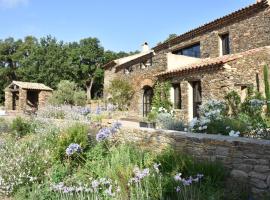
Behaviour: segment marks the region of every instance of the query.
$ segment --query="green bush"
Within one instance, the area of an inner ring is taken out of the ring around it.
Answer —
[[[241,136],[245,135],[249,130],[246,123],[240,119],[236,118],[233,118],[225,117],[223,118],[218,120],[214,120],[209,123],[208,123],[206,132],[209,134],[216,134],[229,135],[229,132],[233,130],[234,131],[239,131],[241,134]]]
[[[0,134],[3,133],[9,133],[10,131],[9,123],[4,119],[2,118],[0,118]]]
[[[224,98],[227,104],[228,110],[229,108],[229,114],[230,112],[231,116],[235,117],[239,114],[240,110],[241,103],[241,99],[237,92],[236,91],[232,91],[228,93]]]
[[[80,145],[84,151],[87,149],[88,145],[88,130],[89,130],[87,126],[82,124],[76,123],[77,124],[73,125],[65,130],[58,136],[56,148],[54,152],[54,157],[56,161],[61,161],[65,160],[66,156],[66,148],[72,143],[76,143]]]
[[[154,94],[153,98],[152,107],[157,109],[161,108],[165,108],[168,112],[169,111],[172,109],[172,104],[170,100],[170,93],[171,83],[167,81],[165,82],[157,82],[155,86],[154,87]]]
[[[83,91],[81,90],[76,91],[74,94],[74,98],[73,96],[74,100],[74,104],[77,106],[85,106],[86,104],[86,93]]]
[[[84,92],[78,88],[75,82],[71,82],[67,80],[62,80],[57,86],[57,90],[55,91],[54,92],[52,96],[49,100],[50,103],[56,105],[68,104],[71,105],[85,105],[86,103],[86,96],[85,92]]]
[[[111,97],[110,101],[115,105],[117,105],[118,109],[121,110],[126,110],[130,104],[133,96],[134,95],[134,91],[133,87],[128,81],[118,78],[113,80],[112,80],[108,89],[109,94],[110,92]]]
[[[26,120],[20,117],[18,117],[14,119],[11,124],[11,129],[12,131],[16,136],[21,137],[26,135],[32,132],[33,131],[34,131],[32,127],[31,123],[30,123]]]

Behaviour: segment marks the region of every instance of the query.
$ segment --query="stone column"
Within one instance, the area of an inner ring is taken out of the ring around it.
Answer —
[[[45,107],[47,102],[50,97],[51,97],[52,93],[51,91],[41,91],[39,92],[38,101],[38,108],[40,108]]]
[[[12,110],[12,95],[11,91],[7,90],[5,92],[5,109],[8,110]]]
[[[193,92],[191,91],[190,90],[190,83],[187,81],[181,81],[180,85],[181,89],[182,106],[182,108],[183,118],[186,123],[190,121],[190,117],[189,116],[191,111],[190,107],[192,107],[192,109],[193,109],[192,105],[190,101],[190,92]]]
[[[19,100],[18,111],[24,111],[26,109],[27,95],[27,90],[21,89],[19,91]]]

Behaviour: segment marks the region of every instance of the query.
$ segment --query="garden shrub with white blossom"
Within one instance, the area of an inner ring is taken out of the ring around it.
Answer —
[[[170,148],[158,154],[149,150],[138,147],[133,141],[118,142],[116,135],[121,131],[121,124],[117,121],[106,127],[94,126],[94,124],[82,124],[78,123],[65,127],[58,128],[49,118],[38,118],[34,120],[30,120],[33,131],[19,138],[15,138],[8,134],[0,140],[0,197],[9,197],[20,200],[25,199],[62,199],[66,200],[85,199],[115,200],[160,199],[191,199],[195,197],[202,200],[209,199],[223,200],[225,196],[224,183],[226,176],[224,168],[219,163],[198,162],[187,156],[179,155]],[[176,180],[176,175],[180,177]],[[182,176],[178,175],[181,171]]]

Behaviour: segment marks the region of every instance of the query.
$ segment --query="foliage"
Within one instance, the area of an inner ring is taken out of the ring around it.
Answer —
[[[269,69],[268,65],[265,65],[264,68],[264,80],[265,90],[265,94],[267,102],[267,115],[270,116],[270,95],[269,80]]]
[[[85,125],[77,123],[77,124],[74,125],[65,130],[58,136],[57,143],[57,147],[55,151],[54,157],[56,161],[62,161],[67,158],[66,155],[66,149],[71,143],[75,143],[79,144],[82,148],[84,150],[86,150],[88,147],[88,127]]]
[[[50,100],[51,103],[57,105],[66,104],[73,105],[84,106],[86,103],[86,96],[84,92],[78,89],[75,83],[76,82],[71,82],[66,80],[62,80],[57,86],[57,90],[55,91],[54,91],[53,95]]]
[[[0,118],[0,134],[3,133],[8,133],[10,131],[10,127],[8,122],[3,118]]]
[[[229,112],[231,115],[231,116],[235,117],[239,114],[240,110],[241,99],[237,92],[236,91],[232,91],[228,93],[224,98],[227,104],[229,111]]]
[[[167,81],[165,82],[157,82],[154,88],[154,94],[152,103],[152,107],[157,108],[163,108],[167,110],[168,111],[170,111],[172,107],[172,104],[170,100],[170,93],[171,83]]]
[[[9,38],[0,40],[0,103],[4,102],[4,88],[14,80],[43,83],[55,89],[58,84],[61,80],[67,80],[75,82],[78,86],[80,88],[88,91],[89,97],[100,97],[102,94],[104,72],[100,66],[111,61],[134,53],[134,52],[127,53],[123,52],[104,51],[104,49],[97,38],[85,38],[77,42],[65,43],[51,36],[48,36],[38,39],[32,36],[28,36],[23,39],[16,40],[13,38]]]
[[[215,134],[230,135],[228,134],[232,131],[239,131],[241,134],[241,136],[244,136],[249,130],[246,123],[240,119],[234,118],[225,117],[223,118],[218,120],[214,120],[207,124],[207,127],[206,132],[209,134]]]
[[[14,134],[19,137],[25,136],[27,134],[31,133],[33,130],[33,128],[29,122],[20,117],[18,117],[14,119],[11,124],[11,129]]]
[[[38,117],[30,122],[35,128],[35,134],[29,134],[19,139],[9,138],[0,144],[0,190],[2,194],[9,194],[12,198],[19,199],[100,199],[108,200],[112,199],[176,199],[223,200],[225,196],[225,181],[228,174],[221,164],[216,162],[197,161],[192,157],[180,154],[169,148],[159,153],[143,148],[131,141],[120,142],[117,136],[120,123],[114,123],[110,128],[102,127],[98,130],[93,124],[90,128],[96,131],[95,141],[89,141],[88,134],[90,130],[88,126],[80,124],[65,127],[60,130],[53,125],[50,120]],[[91,131],[94,137],[95,131]],[[164,113],[164,109],[159,109]]]
[[[47,107],[42,108],[37,111],[37,116],[42,118],[57,119],[73,120],[78,121],[82,121],[86,122],[89,121],[91,110],[87,107],[74,106],[64,105],[57,106],[49,105],[45,106]]]
[[[126,110],[130,104],[131,102],[131,100],[134,94],[134,90],[132,86],[128,81],[119,78],[115,78],[117,79],[112,80],[108,89],[109,94],[110,92],[111,98],[111,103],[117,105],[118,109],[121,110]]]
[[[183,131],[185,128],[184,123],[181,121],[176,119],[175,116],[174,116],[170,113],[160,113],[157,116],[157,120],[159,126],[161,126],[159,127],[163,129],[172,130]]]

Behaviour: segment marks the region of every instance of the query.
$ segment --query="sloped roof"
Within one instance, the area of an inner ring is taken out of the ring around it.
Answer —
[[[217,19],[209,23],[207,23],[197,28],[191,30],[174,38],[160,44],[153,48],[155,52],[161,51],[161,50],[170,48],[172,46],[177,44],[181,42],[197,36],[211,30],[213,30],[227,24],[229,24],[235,21],[246,17],[247,16],[251,15],[269,6],[268,1],[266,0],[262,0],[253,4],[234,12],[223,17]]]
[[[262,47],[250,50],[240,53],[227,55],[219,57],[214,58],[210,58],[202,59],[200,61],[193,63],[177,68],[156,74],[155,76],[162,77],[167,77],[165,78],[172,77],[178,75],[185,74],[196,71],[203,70],[211,68],[216,68],[221,67],[225,64],[231,61],[236,60],[245,56],[251,55],[259,52],[265,49],[270,49],[270,46],[265,46],[267,47]]]
[[[140,60],[151,54],[152,54],[155,52],[152,50],[144,52],[143,52],[129,56],[114,60],[110,62],[103,66],[104,69],[106,69],[110,67],[115,66],[116,68],[121,66],[125,64],[127,64],[133,61]]]
[[[24,82],[19,81],[12,81],[12,82],[7,88],[11,86],[12,85],[16,85],[21,88],[23,89],[34,90],[38,90],[53,91],[53,89],[41,83]]]

